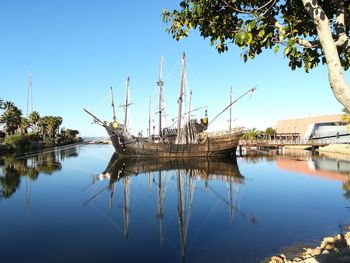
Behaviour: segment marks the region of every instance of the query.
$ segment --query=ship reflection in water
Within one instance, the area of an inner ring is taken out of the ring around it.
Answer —
[[[21,157],[11,156],[0,156],[0,231],[1,262],[168,262],[233,262],[237,263],[258,262],[274,254],[279,254],[281,249],[302,242],[310,245],[326,236],[332,236],[341,232],[339,226],[350,223],[350,180],[350,159],[339,157],[293,153],[286,155],[268,153],[227,159],[184,158],[180,159],[119,159],[112,155],[114,150],[110,145],[80,145]]]
[[[175,159],[160,158],[158,159],[133,159],[119,158],[114,153],[106,169],[103,173],[93,176],[92,181],[92,186],[100,181],[108,180],[108,185],[105,189],[109,191],[109,201],[110,209],[112,209],[113,200],[116,187],[120,185],[122,189],[122,209],[124,225],[124,236],[126,240],[129,236],[130,213],[131,185],[132,177],[139,175],[147,176],[147,189],[150,193],[153,184],[156,188],[156,213],[153,220],[157,220],[158,236],[160,244],[163,245],[164,241],[163,228],[163,220],[166,216],[164,212],[164,204],[168,187],[172,183],[176,185],[177,207],[177,215],[179,231],[180,251],[182,259],[185,259],[186,253],[187,234],[190,223],[190,216],[194,201],[194,195],[199,191],[213,194],[218,201],[224,203],[227,207],[232,224],[235,214],[238,214],[246,219],[250,224],[256,224],[255,214],[242,212],[239,207],[239,195],[240,187],[245,181],[245,177],[241,175],[235,159],[219,159],[197,158]],[[227,195],[223,196],[210,185],[215,181],[221,181],[226,183],[227,191]],[[98,191],[89,198],[84,204],[87,205],[100,195],[102,191]],[[195,183],[199,180],[204,182],[203,188]]]

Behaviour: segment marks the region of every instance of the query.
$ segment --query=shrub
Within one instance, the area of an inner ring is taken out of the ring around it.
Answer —
[[[29,150],[31,149],[33,145],[31,137],[29,135],[25,135],[13,134],[15,135],[10,135],[5,137],[4,143],[10,147],[16,150]]]

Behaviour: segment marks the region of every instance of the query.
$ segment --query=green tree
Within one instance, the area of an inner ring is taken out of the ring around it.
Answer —
[[[45,116],[39,119],[38,125],[39,125],[41,130],[41,134],[45,137],[48,136],[52,139],[56,137],[55,136],[58,130],[60,125],[61,125],[63,120],[61,117],[55,116]]]
[[[249,130],[243,135],[244,140],[245,139],[261,139],[263,138],[263,134],[264,134],[262,131],[255,128],[253,128]]]
[[[269,127],[267,128],[266,129],[264,133],[266,138],[266,139],[270,139],[274,136],[276,135],[276,130],[274,128],[270,127]]]
[[[64,131],[64,135],[69,138],[72,139],[76,139],[76,137],[79,133],[79,131],[77,130],[67,129]]]
[[[15,132],[19,127],[21,123],[22,117],[22,111],[15,106],[14,103],[10,102],[6,102],[5,101],[4,106],[5,111],[3,113],[0,117],[0,124],[4,124],[5,126],[5,133],[8,135],[14,134]]]
[[[20,125],[19,123],[20,134],[26,134],[28,133],[28,129],[30,126],[30,122],[28,118],[24,117],[22,117],[21,120]]]
[[[327,65],[328,70],[329,82],[335,97],[346,109],[350,111],[350,87],[344,78],[343,69],[347,70],[350,65],[350,43],[349,39],[350,31],[350,0],[287,0],[283,1],[269,0],[262,1],[254,0],[184,0],[179,3],[179,10],[169,11],[165,9],[162,16],[164,22],[170,26],[166,29],[177,41],[188,35],[190,29],[198,29],[203,38],[209,38],[211,45],[215,45],[218,52],[227,51],[230,44],[232,43],[242,48],[242,58],[244,62],[249,58],[253,59],[265,49],[273,49],[277,53],[281,46],[283,49],[283,55],[289,59],[289,68],[294,69],[303,67],[306,72],[322,63]]]
[[[34,111],[30,113],[29,117],[29,121],[31,126],[33,130],[34,135],[37,131],[37,126],[40,119],[40,116],[38,112],[36,111]]]
[[[350,122],[350,113],[347,109],[343,108],[342,110],[343,114],[341,117],[341,119],[344,123],[349,124]]]
[[[4,103],[3,101],[3,109],[8,110],[12,109],[17,108],[13,102],[9,101],[5,101]]]

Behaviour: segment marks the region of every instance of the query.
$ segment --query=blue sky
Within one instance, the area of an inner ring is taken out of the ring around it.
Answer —
[[[141,130],[146,134],[148,118],[148,101],[151,94],[154,108],[157,92],[156,87],[160,55],[164,56],[165,99],[168,125],[177,113],[177,101],[180,73],[180,60],[183,50],[187,56],[187,74],[188,88],[193,90],[193,107],[208,105],[208,114],[211,119],[228,104],[229,87],[233,86],[234,96],[238,96],[253,86],[258,85],[256,93],[243,99],[234,106],[234,125],[239,126],[264,128],[275,125],[278,120],[283,119],[339,113],[342,107],[335,99],[329,86],[326,67],[322,65],[308,74],[301,70],[292,71],[287,67],[288,62],[283,56],[281,52],[276,55],[271,51],[266,51],[255,59],[244,64],[240,58],[241,49],[232,45],[227,53],[219,54],[209,44],[209,40],[203,40],[196,31],[190,33],[190,37],[179,42],[174,41],[165,31],[166,25],[162,22],[160,14],[164,8],[174,9],[179,1],[168,1],[154,0],[150,1],[82,0],[39,1],[1,0],[0,8],[0,98],[15,102],[26,114],[27,102],[27,79],[30,72],[33,80],[33,108],[42,115],[58,115],[64,118],[63,126],[80,130],[83,136],[105,136],[105,131],[101,127],[91,124],[91,118],[83,111],[84,107],[91,110],[103,119],[111,119],[110,94],[109,86],[114,86],[116,105],[123,103],[125,79],[130,75],[131,81],[131,98],[132,102],[130,123],[134,134]],[[212,129],[227,128],[228,111],[213,123]],[[123,108],[117,108],[118,120],[123,121]],[[201,117],[205,112],[198,112],[196,117]]]

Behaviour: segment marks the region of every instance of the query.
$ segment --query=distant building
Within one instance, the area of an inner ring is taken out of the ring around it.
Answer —
[[[343,114],[336,114],[334,115],[328,115],[295,119],[286,120],[282,120],[277,122],[276,131],[276,139],[285,140],[308,140],[312,139],[316,140],[329,139],[336,140],[339,142],[350,142],[350,135],[349,126],[344,123],[341,118]]]

